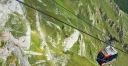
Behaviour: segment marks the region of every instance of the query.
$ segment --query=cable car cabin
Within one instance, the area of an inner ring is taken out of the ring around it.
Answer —
[[[116,50],[111,46],[109,46],[104,49],[99,51],[98,56],[97,54],[97,59],[96,59],[100,66],[105,66],[103,65],[109,64],[115,59],[117,58],[118,54]]]

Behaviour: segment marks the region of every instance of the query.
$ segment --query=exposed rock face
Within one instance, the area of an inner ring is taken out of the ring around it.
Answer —
[[[74,33],[69,36],[69,37],[65,39],[64,44],[65,45],[64,50],[65,52],[69,50],[70,50],[70,49],[73,45],[74,44],[77,42],[80,34],[79,31],[75,30],[74,29]]]
[[[25,45],[27,45],[25,44],[26,43],[26,40],[23,41],[21,39],[18,40],[18,39],[14,38],[12,34],[8,32],[4,32],[1,34],[1,38],[5,38],[0,41],[3,41],[6,42],[5,45],[3,46],[3,48],[1,48],[1,51],[0,51],[1,53],[0,53],[1,58],[3,58],[5,62],[7,59],[6,58],[8,58],[12,53],[14,56],[16,56],[19,61],[19,64],[20,66],[30,66],[29,62],[28,62],[28,58],[24,56],[23,50],[24,51],[24,47],[26,47],[27,48],[28,46],[27,47]],[[21,45],[20,43],[22,43]],[[6,65],[6,63],[4,65]],[[27,43],[29,43],[27,42]],[[27,40],[28,40],[28,39]]]

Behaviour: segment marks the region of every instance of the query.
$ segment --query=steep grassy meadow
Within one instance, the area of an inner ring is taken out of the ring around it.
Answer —
[[[99,39],[109,43],[109,40],[113,37],[117,40],[113,41],[112,40],[112,45],[115,47],[120,49],[126,52],[128,48],[123,46],[128,44],[128,34],[127,36],[128,28],[128,19],[126,2],[123,0],[91,0],[25,0],[21,2],[23,2],[37,9],[38,10],[35,10],[20,3],[14,0],[8,0],[6,1],[0,1],[0,5],[2,5],[4,9],[5,8],[13,8],[11,7],[17,8],[16,10],[6,9],[10,12],[4,12],[0,13],[1,14],[8,14],[3,16],[3,21],[0,21],[0,26],[1,26],[0,30],[1,32],[6,31],[12,32],[12,36],[22,42],[27,41],[27,43],[23,44],[23,43],[16,45],[18,46],[13,46],[14,42],[2,44],[3,43],[1,40],[1,48],[0,52],[1,52],[6,49],[8,52],[4,59],[2,53],[0,53],[1,60],[0,59],[1,64],[0,66],[9,65],[13,64],[17,66],[23,66],[22,63],[25,66],[98,66],[98,63],[96,62],[96,58],[98,51],[106,47],[109,44],[103,43],[103,42],[96,39],[95,37],[99,38]],[[117,49],[119,57],[110,65],[113,66],[128,66],[127,62],[128,56],[128,54],[125,53]],[[11,47],[15,49],[19,48],[14,53],[13,49],[7,49],[5,48],[11,45],[9,44],[13,45]],[[14,7],[14,3],[15,4],[19,5],[16,7],[17,6]],[[21,53],[15,53],[19,51]],[[92,37],[88,35],[92,35],[93,37]],[[3,10],[1,9],[0,9],[1,12]],[[8,5],[11,4],[11,6]],[[23,58],[25,59],[20,59]]]

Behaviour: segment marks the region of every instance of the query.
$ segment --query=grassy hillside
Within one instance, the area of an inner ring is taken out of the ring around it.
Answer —
[[[128,12],[126,4],[128,3],[123,0],[115,0],[117,1],[111,0],[24,0],[24,4],[25,3],[35,8],[42,12],[39,12],[35,10],[20,3],[21,6],[22,4],[22,10],[24,10],[24,14],[22,15],[17,12],[13,12],[9,14],[9,19],[7,19],[7,21],[5,25],[5,28],[10,28],[15,30],[11,31],[14,37],[18,38],[22,36],[25,36],[26,29],[27,27],[26,22],[27,20],[29,24],[30,22],[31,32],[31,43],[29,49],[23,51],[29,51],[33,52],[33,54],[29,52],[26,55],[25,53],[22,55],[28,57],[28,60],[31,65],[32,66],[98,66],[98,63],[96,62],[96,58],[98,51],[106,47],[108,44],[101,42],[104,41],[107,41],[113,37],[118,41],[113,41],[112,45],[124,51],[126,51],[126,49],[122,47],[126,42],[127,45],[128,41],[128,34],[127,36],[128,28],[128,15],[123,12]],[[119,56],[116,61],[115,61],[110,65],[115,66],[128,66],[127,62],[128,54],[126,54],[117,49]],[[15,60],[17,65],[19,60]],[[98,38],[102,41],[97,40],[96,38]],[[72,42],[74,42],[72,46],[71,45]],[[69,50],[65,51],[65,48],[67,49]],[[125,3],[124,5],[123,3],[124,1]],[[8,64],[11,62],[7,62]],[[119,6],[118,8],[117,3]],[[69,43],[67,42],[70,41]],[[1,63],[2,65],[2,60]]]

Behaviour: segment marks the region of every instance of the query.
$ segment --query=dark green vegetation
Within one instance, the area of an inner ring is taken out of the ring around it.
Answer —
[[[114,0],[118,5],[120,8],[122,10],[127,13],[128,13],[128,0]]]

